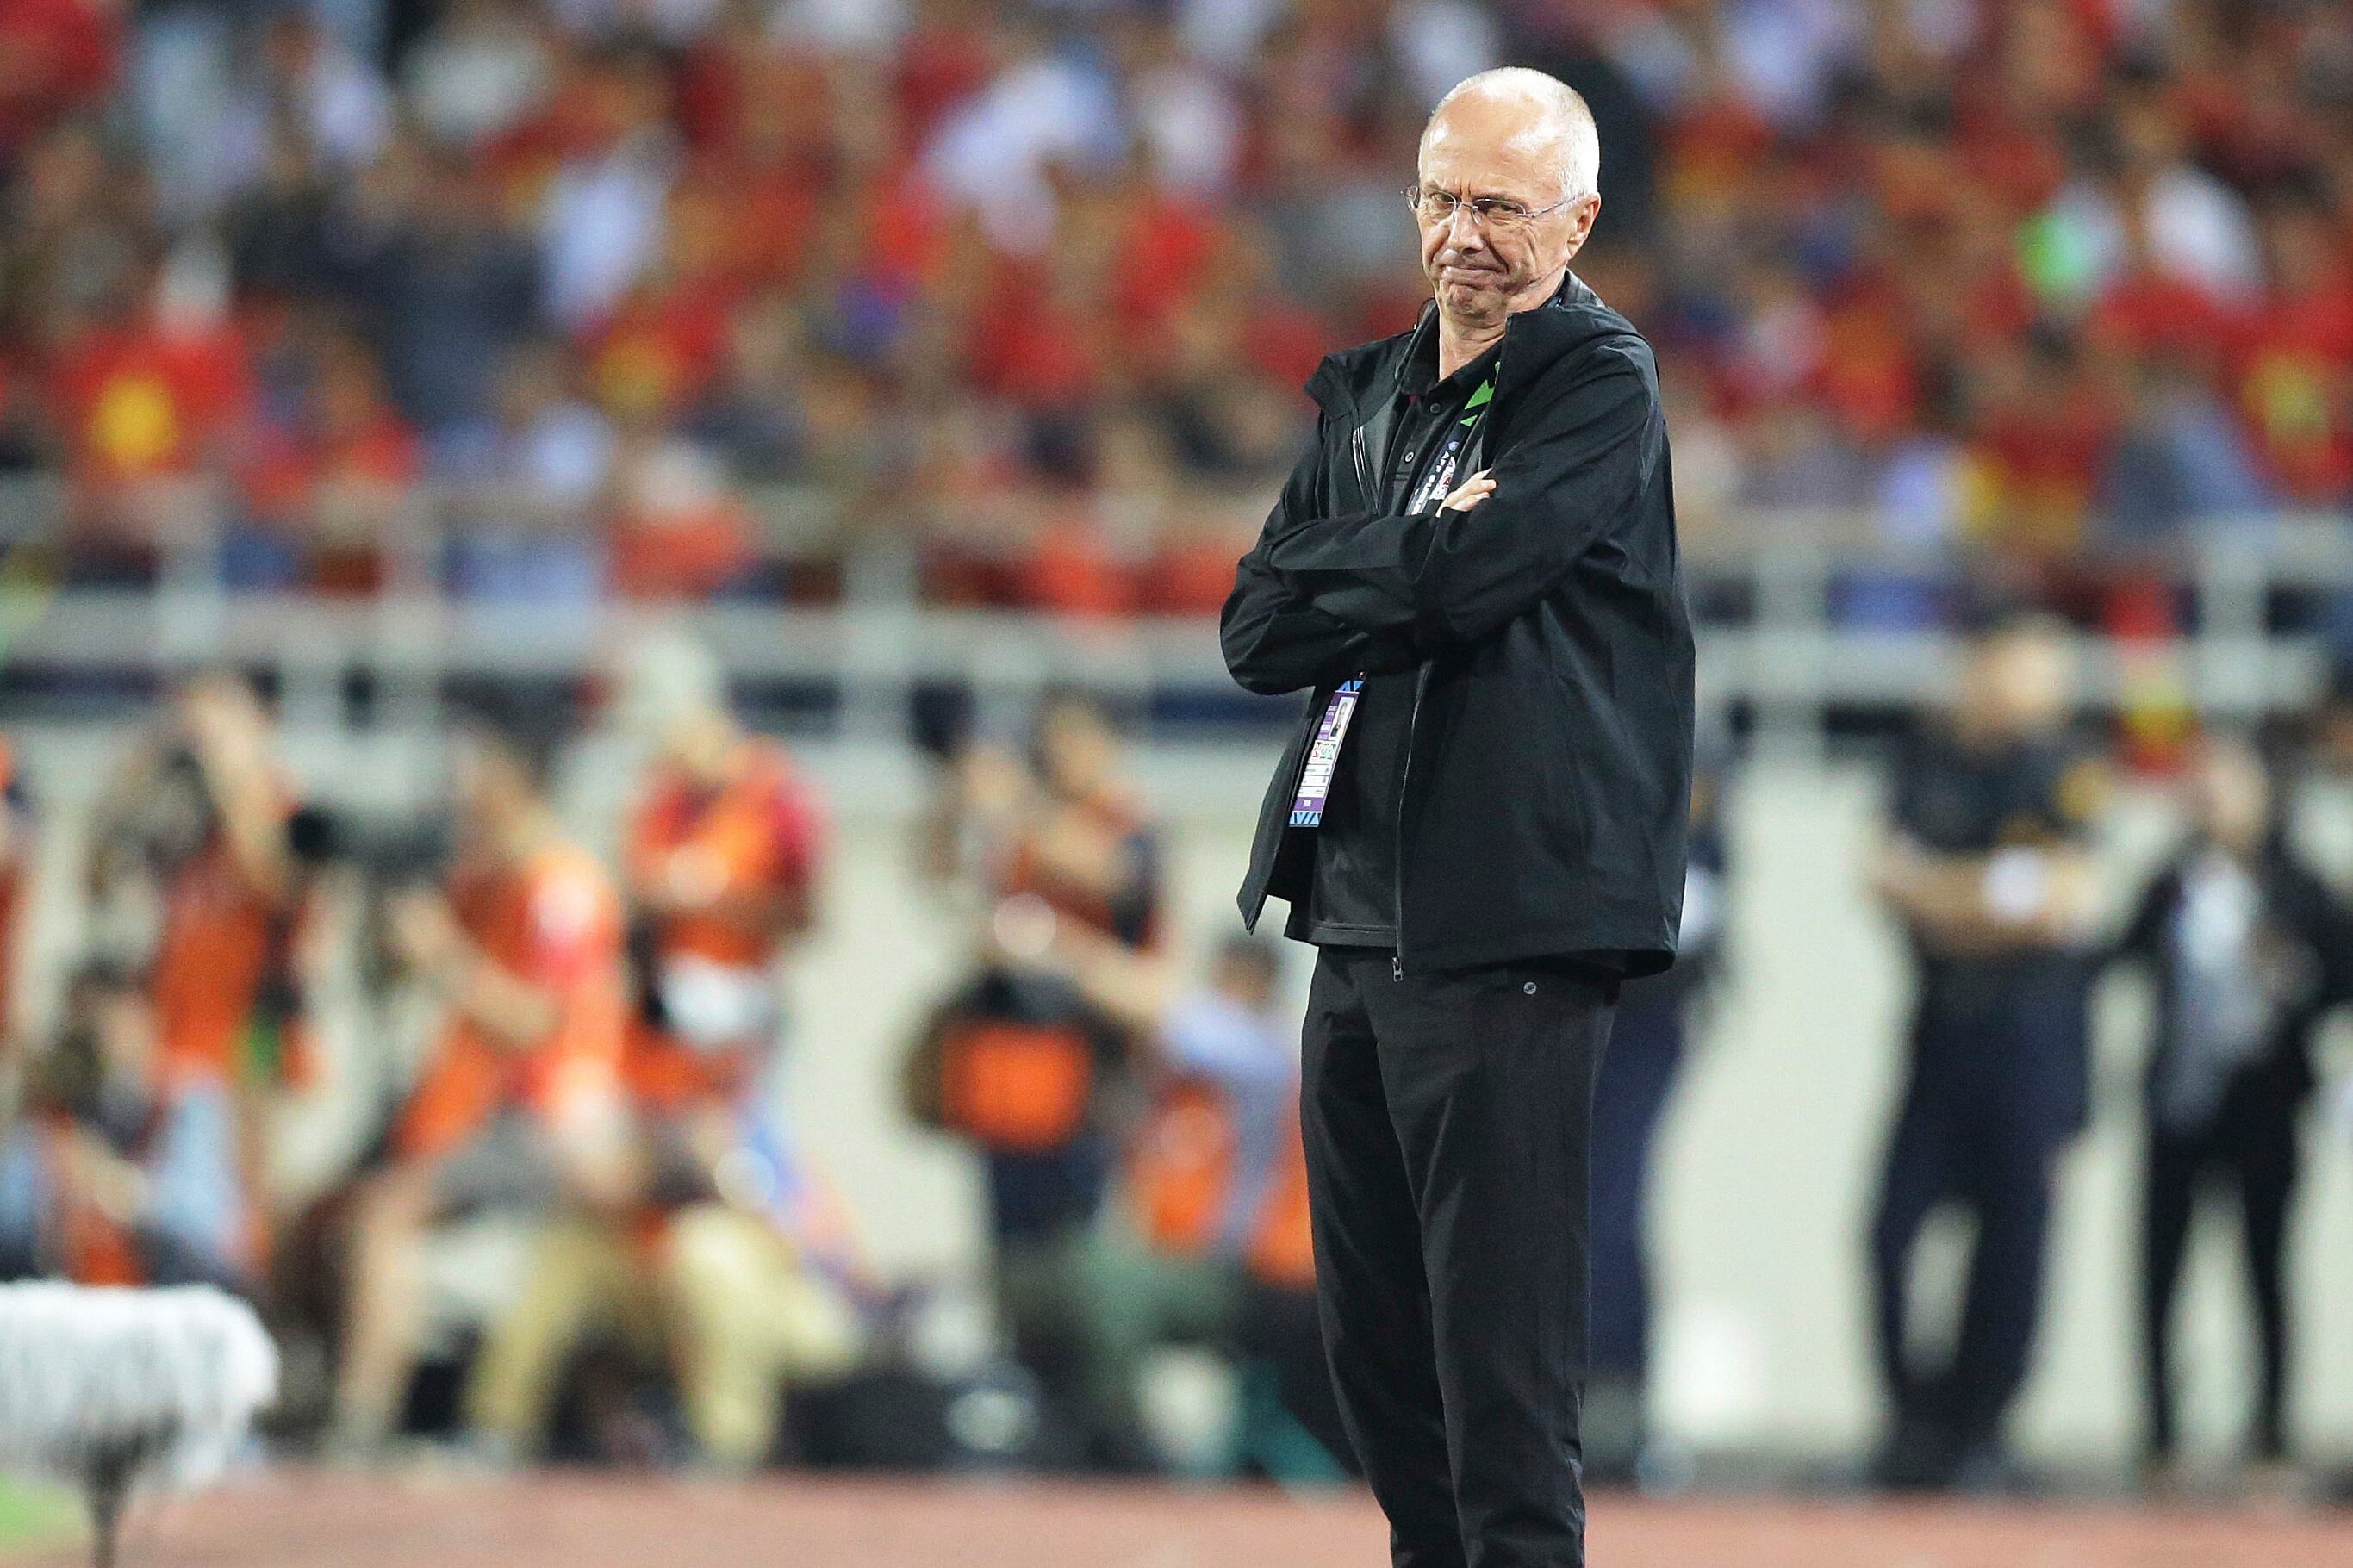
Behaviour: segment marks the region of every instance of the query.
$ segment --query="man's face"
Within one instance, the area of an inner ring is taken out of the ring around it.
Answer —
[[[2209,838],[2232,851],[2248,852],[2257,848],[2268,828],[2270,817],[2270,787],[2259,759],[2242,747],[2216,743],[2201,760],[2191,778],[2191,811],[2200,828]]]
[[[1468,96],[1449,106],[1432,123],[1421,144],[1417,186],[1423,193],[1442,192],[1460,204],[1451,216],[1438,220],[1418,211],[1421,262],[1440,308],[1452,320],[1482,324],[1500,321],[1532,287],[1563,270],[1588,235],[1600,202],[1597,195],[1562,205],[1566,151],[1558,137],[1528,134],[1533,113],[1525,104]],[[1517,221],[1500,216],[1480,220],[1470,203],[1491,197],[1539,216]]]
[[[2003,629],[1986,640],[1975,652],[1964,675],[1969,689],[1965,699],[1989,729],[2004,736],[2023,737],[2047,732],[2064,724],[2070,705],[2073,673],[2069,651],[2054,632],[2037,624]]]
[[[1065,703],[1050,710],[1040,721],[1039,739],[1039,759],[1048,786],[1066,800],[1084,800],[1097,793],[1113,774],[1118,756],[1118,737],[1092,709],[1082,704]]]
[[[681,709],[662,723],[658,735],[658,751],[664,759],[698,778],[714,781],[726,773],[739,735],[728,714],[706,704],[691,704]]]
[[[462,738],[456,751],[456,797],[463,825],[470,833],[495,839],[530,809],[536,797],[527,766],[495,737],[469,733]]]

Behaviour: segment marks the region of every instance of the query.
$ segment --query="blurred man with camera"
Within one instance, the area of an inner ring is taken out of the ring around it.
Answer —
[[[230,1098],[240,1176],[251,1195],[266,1192],[269,1124],[282,1091],[307,1078],[309,1057],[297,963],[303,894],[286,835],[291,796],[273,754],[271,722],[251,688],[237,675],[211,671],[188,681],[109,783],[94,810],[86,883],[98,909],[101,946],[142,949],[156,1038],[156,1073],[172,1083],[216,1082]],[[118,934],[125,916],[152,932],[143,942]]]
[[[234,1250],[244,1268],[264,1267],[272,1241],[271,1148],[275,1123],[288,1090],[309,1080],[311,1062],[301,968],[305,893],[287,837],[292,795],[276,757],[273,724],[251,686],[236,673],[214,669],[184,682],[109,781],[94,807],[85,879],[101,960],[129,963],[142,973],[154,1046],[150,1073],[156,1092],[174,1103],[225,1104],[244,1235]]]
[[[389,942],[410,971],[440,997],[448,1023],[392,1131],[388,1163],[365,1184],[353,1218],[334,1443],[347,1453],[367,1453],[392,1430],[417,1355],[423,1305],[418,1245],[438,1221],[487,1206],[620,1216],[639,1187],[620,1078],[628,1015],[620,899],[605,869],[566,837],[545,794],[554,745],[531,729],[474,717],[457,737],[457,856],[443,885],[403,890],[389,910]]]
[[[492,1327],[470,1400],[472,1426],[518,1454],[540,1441],[565,1358],[593,1325],[619,1321],[676,1367],[688,1432],[704,1461],[736,1469],[761,1462],[774,1447],[781,1386],[789,1375],[839,1372],[858,1350],[857,1271],[845,1210],[790,1138],[783,1119],[777,963],[815,925],[823,824],[818,803],[780,744],[746,734],[726,708],[723,691],[707,688],[671,706],[659,726],[658,756],[634,816],[627,855],[638,1006],[625,1058],[626,1076],[649,1165],[644,1205],[625,1226],[592,1213],[561,1217],[539,1237],[522,1295]]]
[[[1112,1090],[1126,1081],[1132,1039],[1128,1025],[1093,1002],[1046,960],[1054,944],[1075,932],[1113,946],[1139,966],[1156,966],[1162,948],[1158,839],[1123,770],[1121,740],[1104,702],[1076,688],[1050,691],[1037,707],[1026,755],[976,742],[956,758],[932,844],[935,868],[968,870],[985,900],[976,973],[939,1005],[922,1028],[905,1071],[909,1108],[916,1119],[967,1140],[985,1160],[997,1310],[1016,1356],[1041,1383],[1050,1409],[1065,1416],[1095,1462],[1119,1468],[1134,1463],[1123,1434],[1103,1429],[1090,1417],[1076,1319],[1089,1247],[1115,1162]]]
[[[68,983],[62,1026],[26,1064],[20,1114],[0,1132],[0,1280],[49,1276],[98,1286],[213,1284],[234,1289],[251,1285],[254,1237],[247,1189],[238,1171],[229,1087],[216,1076],[164,1073],[151,1003],[136,973],[100,961],[81,966]]]

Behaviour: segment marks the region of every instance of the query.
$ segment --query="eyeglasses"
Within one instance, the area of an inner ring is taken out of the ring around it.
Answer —
[[[1414,185],[1402,193],[1419,221],[1434,226],[1450,225],[1459,210],[1469,209],[1475,226],[1495,233],[1520,228],[1545,216],[1572,204],[1577,198],[1568,197],[1536,209],[1509,198],[1482,196],[1465,202],[1448,191]]]

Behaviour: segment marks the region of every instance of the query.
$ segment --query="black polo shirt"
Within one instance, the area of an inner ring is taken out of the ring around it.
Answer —
[[[1896,765],[1890,815],[1895,828],[1934,855],[1987,857],[2007,848],[2051,850],[2082,847],[2090,842],[2094,817],[2105,793],[2105,768],[2097,754],[2063,734],[1971,744],[1937,720],[1916,728]],[[1912,942],[1921,971],[1921,1004],[1930,1013],[1973,1012],[1993,1000],[2019,995],[2035,980],[2074,968],[2080,956],[2068,944],[2027,947],[1992,954],[1945,951],[1917,933]]]
[[[1292,911],[1287,933],[1323,945],[1392,948],[1396,945],[1398,816],[1418,676],[1406,672],[1367,677],[1341,751],[1329,797],[1315,835],[1315,864],[1306,904]],[[1403,511],[1445,456],[1450,436],[1475,430],[1464,421],[1483,417],[1501,345],[1440,379],[1437,374],[1437,333],[1425,332],[1401,379],[1398,410],[1388,454],[1386,506]],[[1458,451],[1453,473],[1424,510],[1432,510],[1473,471]]]

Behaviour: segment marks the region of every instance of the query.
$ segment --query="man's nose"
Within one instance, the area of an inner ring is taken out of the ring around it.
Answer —
[[[1485,242],[1484,228],[1474,211],[1467,203],[1457,206],[1447,221],[1448,247],[1455,250],[1483,248]]]

